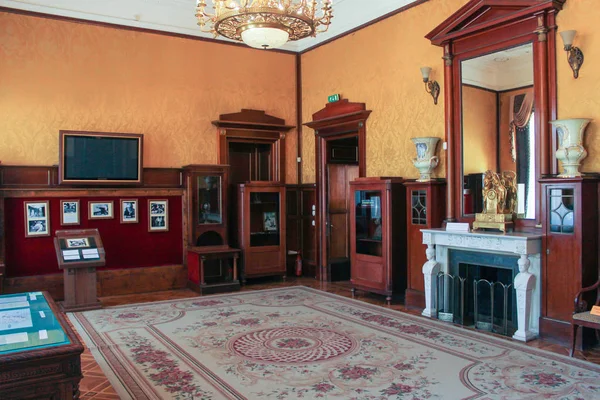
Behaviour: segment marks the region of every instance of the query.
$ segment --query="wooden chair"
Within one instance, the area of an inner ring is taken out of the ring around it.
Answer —
[[[581,289],[578,293],[575,299],[575,309],[572,318],[572,331],[570,356],[573,357],[576,341],[577,330],[579,326],[591,328],[595,329],[596,337],[600,342],[600,338],[598,330],[600,329],[600,316],[593,315],[587,310],[588,306],[586,301],[582,299],[582,294],[588,292],[595,290],[597,290],[596,300],[595,304],[596,306],[600,305],[600,290],[597,289],[600,287],[600,279],[594,285]]]

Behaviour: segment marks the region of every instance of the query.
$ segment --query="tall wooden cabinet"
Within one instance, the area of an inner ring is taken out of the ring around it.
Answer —
[[[544,248],[545,254],[542,266],[542,306],[540,324],[540,335],[544,338],[550,338],[567,344],[570,336],[570,323],[574,308],[574,297],[582,287],[589,286],[598,280],[599,270],[598,262],[599,201],[599,177],[594,177],[566,178],[549,178],[541,179],[542,189],[542,224],[544,231]]]
[[[423,243],[421,229],[441,228],[444,219],[446,202],[446,193],[445,180],[440,179],[427,182],[404,182],[406,189],[406,196],[407,258],[407,286],[405,296],[405,304],[407,308],[416,309],[425,309],[424,279],[422,269],[426,260],[426,247]]]
[[[273,182],[259,181],[261,182],[249,182],[236,185],[237,193],[237,217],[236,226],[238,246],[242,251],[242,265],[241,277],[243,284],[247,278],[275,275],[281,275],[285,280],[286,272],[286,233],[285,200],[286,194],[285,185]]]
[[[351,282],[353,294],[358,289],[385,295],[388,303],[392,301],[392,295],[403,295],[406,288],[406,232],[405,191],[402,178],[375,177],[377,178],[358,178],[350,183],[351,198],[354,202],[351,211]]]

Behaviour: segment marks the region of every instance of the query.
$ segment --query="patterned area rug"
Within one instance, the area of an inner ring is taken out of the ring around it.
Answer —
[[[528,347],[520,344],[304,287],[293,287],[117,307],[72,314],[71,319],[122,399],[313,399],[423,399],[430,398],[453,399],[600,399],[600,366]]]

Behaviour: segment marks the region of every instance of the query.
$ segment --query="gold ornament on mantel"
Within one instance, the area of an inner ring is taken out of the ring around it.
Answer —
[[[483,213],[476,213],[476,219],[472,226],[474,230],[485,228],[497,229],[506,233],[508,228],[512,229],[517,201],[517,196],[516,173],[512,171],[504,171],[500,174],[489,170],[485,172],[484,180],[483,191],[484,206]]]

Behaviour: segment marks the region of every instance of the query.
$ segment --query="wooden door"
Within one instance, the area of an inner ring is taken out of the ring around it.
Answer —
[[[352,202],[350,195],[350,187],[349,182],[353,180],[359,176],[359,169],[358,165],[337,164],[327,164],[327,206],[326,210],[327,238],[327,261],[328,275],[332,281],[337,280],[348,280],[350,276],[350,209]]]

